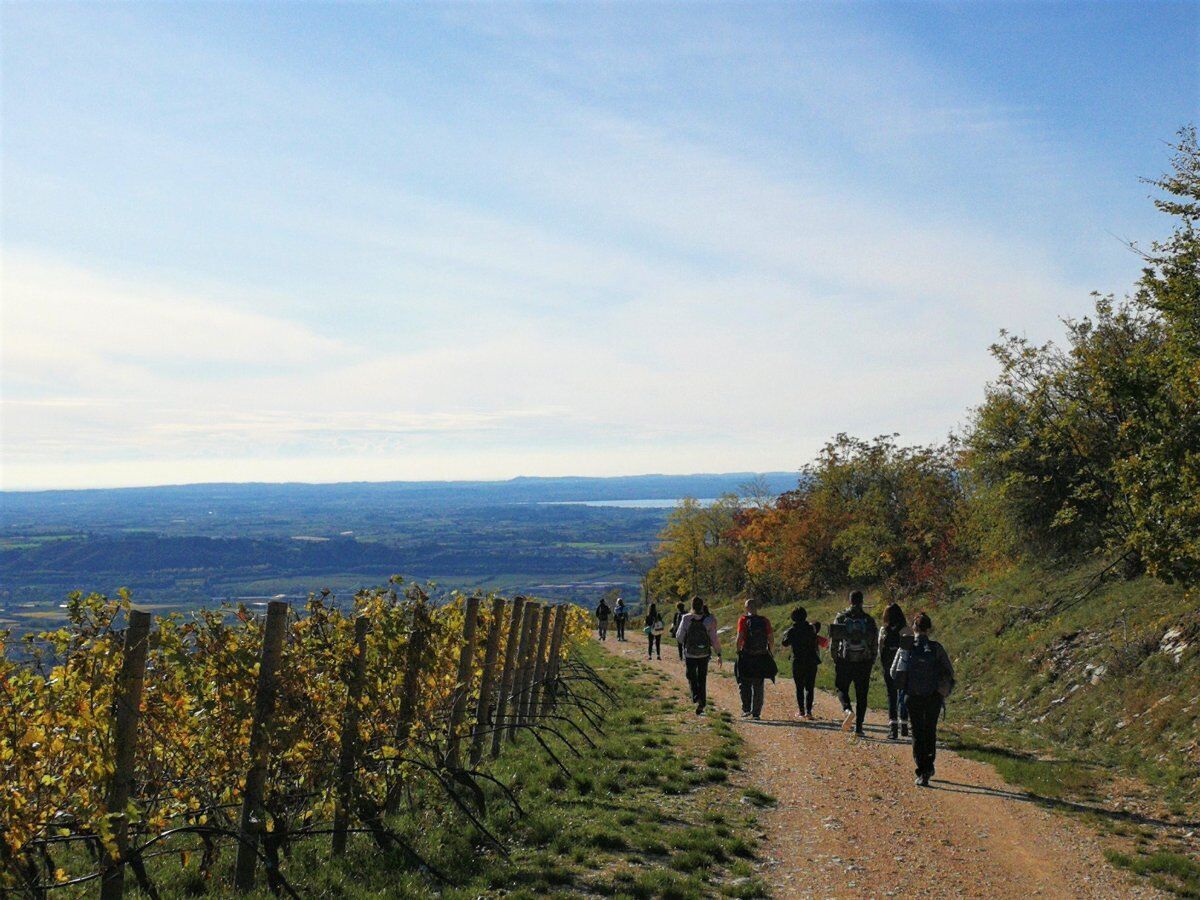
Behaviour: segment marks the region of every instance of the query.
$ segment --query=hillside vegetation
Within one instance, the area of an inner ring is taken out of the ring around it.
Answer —
[[[1200,795],[1200,300],[1200,150],[1193,127],[1181,131],[1169,174],[1155,182],[1157,207],[1175,220],[1171,238],[1142,251],[1144,273],[1127,298],[1097,297],[1092,316],[1068,323],[1065,345],[1037,345],[1005,333],[992,349],[1001,370],[961,432],[934,446],[904,446],[891,434],[867,440],[838,434],[806,468],[795,489],[778,496],[729,497],[709,508],[687,501],[677,508],[662,532],[656,564],[645,580],[647,596],[667,603],[703,595],[728,625],[742,597],[758,598],[780,628],[794,603],[808,606],[810,620],[828,621],[844,606],[846,588],[864,588],[877,612],[895,601],[910,615],[928,609],[958,669],[960,689],[949,702],[950,721],[960,748],[993,761],[1009,777],[1045,797],[1101,801],[1106,810],[1141,809],[1192,820]],[[832,665],[820,677],[831,686]]]

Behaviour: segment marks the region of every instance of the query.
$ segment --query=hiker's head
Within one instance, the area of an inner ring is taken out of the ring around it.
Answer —
[[[745,600],[744,607],[747,613],[752,615],[757,613],[759,608],[759,603],[754,597],[749,597]]]
[[[853,590],[849,596],[849,601],[852,607],[862,607],[864,600],[864,593],[860,590]]]
[[[704,601],[698,597],[692,599],[692,611],[696,614],[701,614],[705,607]]]
[[[918,634],[929,634],[933,629],[933,624],[929,615],[925,612],[921,612],[914,621],[914,627]]]
[[[886,607],[884,614],[884,624],[896,628],[902,628],[907,624],[905,616],[899,604],[893,602]]]
[[[680,600],[677,604],[677,610],[681,612],[685,611],[685,604]]]
[[[797,606],[791,613],[791,619],[793,623],[800,624],[807,621],[807,612],[805,608],[801,606]]]

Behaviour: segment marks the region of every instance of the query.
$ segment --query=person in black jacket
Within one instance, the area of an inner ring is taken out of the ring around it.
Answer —
[[[813,624],[808,621],[806,608],[798,606],[791,613],[792,626],[784,633],[782,645],[791,649],[792,657],[792,675],[795,685],[799,719],[812,721],[817,669],[820,663],[818,644],[818,636]]]
[[[898,651],[906,642],[910,644],[913,633],[907,626],[906,619],[900,606],[893,602],[885,610],[878,640],[881,667],[887,693],[890,725],[890,736],[892,740],[908,736],[909,730],[905,692],[900,689],[891,674],[891,669]]]
[[[599,641],[606,641],[609,620],[611,616],[611,611],[604,599],[601,598],[596,609],[596,616],[598,625]]]
[[[677,633],[680,624],[686,612],[685,604],[681,601],[677,603],[676,608],[671,625],[670,633],[673,637]],[[676,643],[680,661],[684,660],[684,645],[682,641],[677,640]]]
[[[898,676],[900,686],[906,691],[913,734],[913,754],[916,767],[916,785],[928,786],[935,772],[934,766],[936,754],[937,723],[945,698],[949,696],[954,687],[954,671],[949,657],[941,643],[929,639],[933,624],[928,614],[921,612],[914,621],[916,636],[912,650],[899,652],[893,664],[893,675]]]
[[[853,724],[855,735],[865,735],[864,724],[868,706],[868,695],[871,673],[877,655],[878,631],[874,618],[864,610],[864,596],[862,590],[853,590],[850,595],[850,606],[838,615],[831,630],[832,654],[835,665],[835,683],[844,713],[842,728],[847,731]],[[852,709],[849,692],[853,684],[856,702]]]

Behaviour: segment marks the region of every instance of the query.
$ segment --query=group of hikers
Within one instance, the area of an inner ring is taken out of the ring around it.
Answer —
[[[878,660],[887,692],[891,740],[911,737],[918,785],[927,787],[934,773],[938,718],[955,682],[953,667],[944,646],[931,638],[934,623],[926,612],[919,613],[910,626],[901,607],[893,602],[884,609],[882,626],[865,610],[863,591],[851,591],[848,608],[837,615],[826,636],[821,634],[821,623],[809,620],[805,607],[794,607],[780,645],[789,647],[799,720],[814,721],[815,681],[823,650],[828,650],[835,666],[835,688],[843,710],[842,729],[863,736],[871,674]],[[770,619],[760,614],[757,600],[750,598],[736,624],[736,653],[733,673],[738,684],[743,718],[760,719],[763,709],[766,679],[774,680],[779,671],[775,658],[775,636]],[[685,669],[696,713],[703,714],[707,704],[707,678],[710,659],[716,658],[718,666],[724,666],[717,620],[701,597],[693,598],[690,609],[677,602],[670,629]],[[628,611],[620,598],[611,610],[603,599],[596,609],[600,639],[605,641],[610,617],[617,623],[617,640],[624,641]],[[654,602],[646,610],[644,632],[648,639],[647,657],[661,659],[661,638],[666,625]]]

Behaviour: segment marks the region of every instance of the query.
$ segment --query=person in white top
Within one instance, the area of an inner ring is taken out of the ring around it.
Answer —
[[[711,614],[705,616],[703,600],[697,597],[692,600],[692,611],[683,616],[676,631],[675,637],[683,647],[687,676],[697,714],[702,714],[706,706],[706,685],[709,660],[715,654],[720,665],[721,661],[721,650],[716,620]]]

